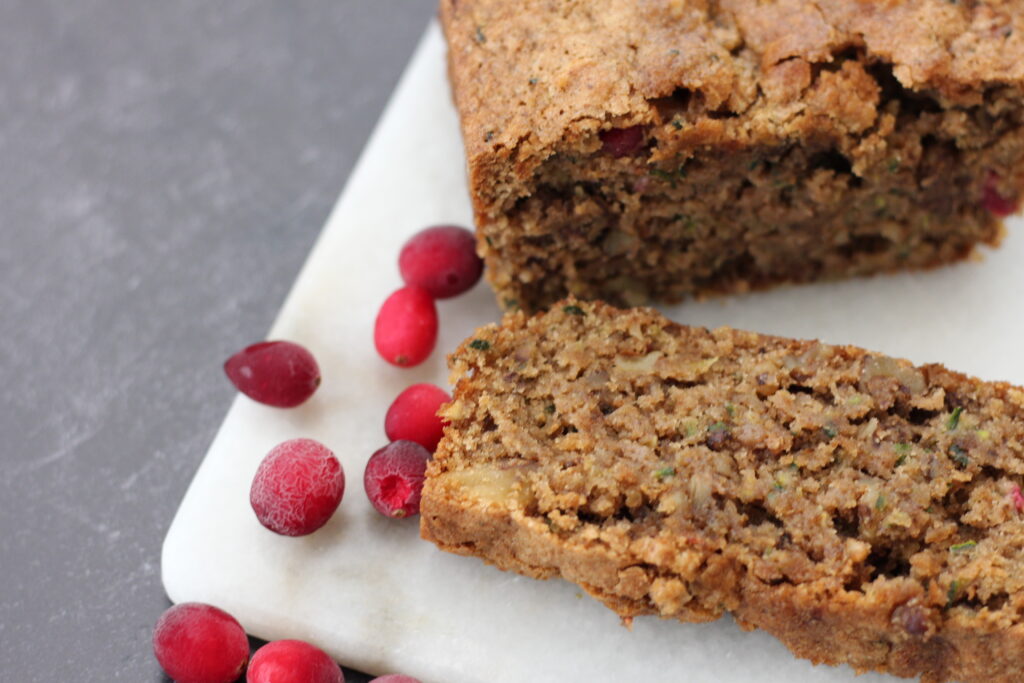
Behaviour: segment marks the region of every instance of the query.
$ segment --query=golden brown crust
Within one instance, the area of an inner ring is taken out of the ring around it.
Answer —
[[[442,0],[441,17],[448,41],[451,81],[461,119],[480,245],[501,304],[533,311],[568,293],[632,303],[651,297],[672,300],[688,295],[940,264],[964,257],[975,244],[996,242],[999,222],[982,205],[987,190],[1015,202],[1024,183],[1024,95],[1024,2],[920,0],[872,2],[862,0],[800,1],[569,0],[565,1]],[[599,133],[634,126],[645,132],[640,150],[619,159],[604,153]]]
[[[651,100],[670,96],[681,87],[702,94],[710,112],[724,107],[749,122],[743,135],[770,138],[789,135],[799,108],[787,112],[776,99],[759,97],[758,87],[778,76],[772,70],[833,63],[842,51],[856,46],[890,65],[903,88],[936,92],[951,102],[976,103],[987,84],[1024,84],[1024,3],[991,1],[951,3],[946,0],[871,2],[862,0],[758,2],[747,0],[708,2],[610,0],[526,1],[511,4],[497,0],[442,0],[439,11],[450,47],[451,78],[462,120],[473,183],[493,165],[508,161],[517,162],[520,176],[569,135],[591,134],[613,122],[618,126],[654,122]],[[866,110],[861,116],[807,118],[808,133],[828,133],[842,127],[864,128],[873,114]],[[867,83],[827,104],[860,107],[859,99],[872,100]],[[739,140],[739,129],[719,140]]]
[[[421,507],[421,534],[441,547],[537,578],[561,576],[578,584],[624,617],[653,614],[689,621],[711,621],[729,610],[742,626],[771,631],[797,655],[819,662],[920,677],[925,681],[1016,681],[1024,646],[1024,390],[1002,383],[981,382],[933,364],[919,367],[849,346],[832,346],[727,329],[710,331],[676,325],[647,309],[620,311],[602,304],[569,300],[538,317],[509,314],[501,324],[480,329],[450,357],[456,384],[453,401],[442,411],[450,423],[428,470]]]

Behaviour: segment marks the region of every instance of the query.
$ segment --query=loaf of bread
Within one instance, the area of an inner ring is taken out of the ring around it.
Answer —
[[[689,296],[938,265],[966,257],[978,243],[996,244],[1001,236],[1001,217],[1015,210],[1024,180],[1024,2],[925,0],[720,1],[668,0],[441,0],[441,15],[449,46],[450,76],[462,126],[479,246],[501,306],[535,311],[568,294],[630,305]]]
[[[1005,383],[982,382],[936,365],[921,366],[854,347],[780,338],[724,328],[711,331],[674,324],[650,309],[618,310],[604,304],[568,300],[533,318],[519,312],[478,331],[449,358],[455,382],[453,401],[441,411],[449,423],[428,471],[421,504],[423,537],[452,552],[479,557],[497,567],[540,578],[560,576],[578,584],[626,619],[647,613],[694,622],[714,620],[730,611],[742,627],[769,630],[801,658],[938,681],[1009,683],[1024,680],[1024,392]]]

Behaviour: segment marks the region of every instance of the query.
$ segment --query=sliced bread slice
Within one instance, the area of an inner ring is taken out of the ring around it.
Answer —
[[[651,613],[688,621],[710,621],[730,611],[743,628],[763,628],[781,639],[796,655],[819,662],[921,677],[923,681],[1021,681],[1024,673],[1024,391],[1007,384],[982,382],[934,365],[919,366],[854,347],[780,338],[725,328],[712,331],[675,324],[650,309],[619,310],[603,304],[567,300],[532,318],[518,312],[478,331],[449,358],[456,384],[452,402],[442,411],[449,424],[428,471],[421,504],[421,535],[447,551],[476,556],[500,568],[540,578],[561,576],[580,585],[625,618]]]

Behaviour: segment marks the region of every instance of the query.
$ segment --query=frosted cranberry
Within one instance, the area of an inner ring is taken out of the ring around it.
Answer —
[[[250,503],[260,523],[270,530],[285,536],[300,536],[310,534],[324,525],[337,509],[344,493],[345,479],[341,464],[331,451],[315,440],[300,438],[283,442],[271,450],[261,463],[254,477],[250,493]]]
[[[644,142],[644,131],[642,126],[637,125],[625,128],[616,128],[600,132],[599,136],[603,144],[603,150],[617,158],[631,155],[638,151]]]
[[[436,414],[441,405],[450,401],[451,397],[442,389],[432,384],[423,383],[412,385],[399,394],[389,408],[385,418],[385,432],[390,441],[406,440],[416,442],[433,453],[442,436],[444,421]]]
[[[446,299],[468,291],[480,278],[484,264],[475,251],[476,241],[473,233],[462,227],[447,225],[429,227],[414,235],[402,248],[399,258],[399,268],[404,281],[408,285],[421,287],[429,292],[435,299]]]
[[[419,680],[409,676],[398,674],[390,674],[378,677],[371,680],[370,683],[420,683]]]
[[[438,327],[438,318],[434,300],[424,288],[408,286],[396,291],[385,300],[376,318],[374,333],[375,346],[379,354],[389,363],[402,367],[411,367],[423,362],[430,354],[436,342]]]
[[[426,466],[431,455],[424,447],[411,441],[395,441],[374,453],[368,460],[364,474],[364,486],[369,499],[378,512],[388,517],[401,518],[418,514]]]
[[[252,345],[233,355],[224,364],[225,373],[238,390],[253,400],[270,406],[287,408],[296,406],[304,402],[315,392],[321,381],[320,370],[312,354],[302,346],[288,341],[268,341]]]
[[[253,657],[246,676],[247,683],[344,683],[344,676],[340,667],[322,650],[305,642],[297,640],[279,640],[267,644],[257,650]]]
[[[984,207],[996,216],[1003,217],[1011,215],[1017,211],[1018,207],[1017,202],[1013,199],[1002,196],[997,189],[998,179],[997,175],[990,173],[987,177],[983,189],[983,193],[982,202]]]
[[[158,620],[153,635],[153,646],[156,659],[168,676],[179,683],[230,683],[240,676],[248,660],[249,648],[247,637],[239,622],[226,612],[210,605],[199,603],[181,603],[166,610]]]

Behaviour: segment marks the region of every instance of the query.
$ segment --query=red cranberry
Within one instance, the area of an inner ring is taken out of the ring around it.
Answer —
[[[385,432],[390,441],[407,440],[418,443],[432,453],[442,436],[444,421],[436,414],[441,405],[450,401],[451,397],[442,389],[432,384],[423,383],[412,385],[399,394],[389,408],[385,418]]]
[[[379,512],[388,517],[401,518],[418,514],[426,466],[431,455],[424,447],[411,441],[395,441],[374,453],[368,460],[364,474],[364,486],[370,501]]]
[[[468,291],[480,278],[484,264],[475,251],[476,242],[473,233],[464,228],[450,225],[429,227],[414,235],[402,248],[399,258],[399,268],[406,285],[422,287],[437,299],[446,299]]]
[[[344,492],[345,480],[341,464],[331,451],[315,440],[300,438],[286,441],[273,448],[260,464],[253,481],[250,493],[250,502],[260,522],[271,531],[288,536],[300,536],[310,534],[324,525],[338,507]]]
[[[1017,203],[1014,199],[1005,197],[1000,194],[997,188],[999,179],[996,174],[990,173],[987,177],[983,189],[983,195],[982,202],[984,207],[996,216],[1003,217],[1011,215],[1016,212],[1018,208]]]
[[[296,406],[304,402],[315,392],[321,381],[320,371],[312,354],[302,346],[288,341],[268,341],[252,345],[230,357],[224,364],[224,369],[228,377],[238,390],[255,401],[271,406],[287,408]]]
[[[1024,494],[1022,494],[1021,489],[1019,485],[1014,484],[1010,494],[1011,501],[1014,507],[1017,512],[1024,512]]]
[[[390,674],[378,677],[371,680],[370,683],[420,683],[419,680],[409,676],[398,674]]]
[[[642,126],[637,125],[631,127],[606,130],[598,133],[603,145],[603,150],[617,158],[632,155],[640,149],[644,140],[644,130]]]
[[[247,683],[344,683],[344,676],[340,667],[322,650],[305,642],[297,640],[279,640],[267,644],[257,650],[253,657],[246,676]]]
[[[179,683],[230,683],[240,676],[248,660],[249,648],[247,637],[239,622],[226,612],[210,605],[199,603],[181,603],[166,610],[157,622],[153,636],[154,653],[160,665],[168,676]]]
[[[374,334],[374,341],[378,353],[388,362],[401,367],[411,367],[423,362],[430,354],[436,342],[438,327],[438,318],[434,301],[426,290],[420,287],[408,286],[396,291],[385,300],[376,318]]]

